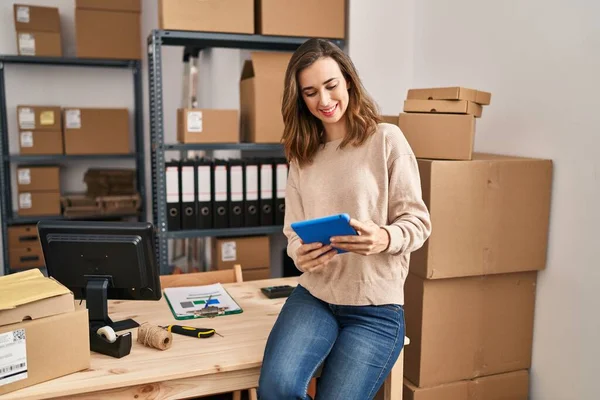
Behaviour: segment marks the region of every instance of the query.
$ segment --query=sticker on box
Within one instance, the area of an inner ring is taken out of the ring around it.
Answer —
[[[18,181],[19,185],[27,185],[31,184],[31,175],[29,167],[24,169],[19,169],[18,172]]]
[[[31,131],[27,131],[25,132],[21,132],[20,137],[20,144],[22,148],[29,148],[33,147],[34,142],[33,139],[33,135]]]
[[[81,129],[81,114],[79,109],[70,109],[66,111],[66,128],[69,129]]]
[[[30,21],[30,10],[28,6],[18,6],[17,9],[17,22],[22,23],[29,23]]]
[[[26,334],[24,328],[0,334],[0,386],[1,386],[29,378],[28,377],[26,347]]]
[[[191,111],[193,112],[188,112],[187,119],[187,131],[190,132],[202,132],[203,128],[202,113],[202,111]]]
[[[222,254],[221,258],[223,262],[234,261],[235,261],[237,257],[236,250],[236,242],[234,241],[229,241],[227,242],[223,242],[221,246],[221,254]]]
[[[20,108],[18,116],[19,126],[22,129],[35,129],[35,114],[33,109],[27,107],[23,108]]]
[[[18,35],[19,55],[26,55],[33,56],[36,54],[35,49],[35,39],[32,34],[24,33],[19,33]]]
[[[55,121],[54,115],[54,111],[44,111],[40,113],[40,125],[54,125]]]
[[[23,193],[19,194],[19,208],[22,209],[28,209],[32,208],[32,200],[31,193]]]

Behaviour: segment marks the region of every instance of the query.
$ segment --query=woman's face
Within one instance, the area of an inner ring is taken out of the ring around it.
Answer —
[[[312,114],[323,122],[324,125],[335,124],[341,120],[347,108],[349,99],[348,86],[337,63],[334,59],[328,57],[319,59],[310,66],[301,71],[298,76],[301,93],[306,105]]]

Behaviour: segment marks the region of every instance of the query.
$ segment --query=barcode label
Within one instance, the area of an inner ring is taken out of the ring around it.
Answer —
[[[23,363],[18,364],[6,367],[1,368],[0,371],[0,375],[4,375],[4,374],[18,370],[24,368],[26,365],[27,364],[23,362]]]
[[[26,347],[26,333],[24,329],[15,330],[0,334],[0,386],[7,385],[11,383],[28,378]]]

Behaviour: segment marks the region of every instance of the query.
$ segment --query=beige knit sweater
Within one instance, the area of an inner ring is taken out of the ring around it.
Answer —
[[[360,147],[348,146],[339,150],[340,139],[325,143],[316,155],[312,164],[299,168],[296,163],[291,162],[286,191],[286,208],[284,232],[288,239],[287,254],[296,262],[296,251],[302,243],[290,226],[292,222],[321,217],[338,213],[348,213],[351,217],[361,221],[371,220],[388,231],[391,240],[388,249],[383,253],[365,256],[349,252],[336,255],[327,266],[315,272],[304,272],[298,281],[316,297],[331,304],[344,305],[359,305],[404,304],[404,284],[408,271],[410,253],[421,247],[430,234],[431,228],[429,213],[422,199],[419,172],[415,156],[399,128],[393,124],[380,123],[377,131]]]

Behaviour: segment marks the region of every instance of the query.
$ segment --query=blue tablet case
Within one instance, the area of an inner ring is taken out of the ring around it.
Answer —
[[[357,235],[357,231],[349,225],[350,218],[348,214],[344,213],[320,218],[296,222],[291,224],[291,228],[294,230],[305,244],[319,242],[325,245],[330,245],[330,237],[337,236]],[[338,249],[339,254],[347,251]]]

